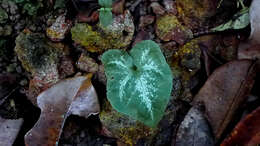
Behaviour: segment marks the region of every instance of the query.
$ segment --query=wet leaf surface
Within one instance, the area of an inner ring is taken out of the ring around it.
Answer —
[[[233,61],[226,64],[216,69],[208,79],[195,98],[195,103],[198,102],[204,104],[206,111],[206,116],[212,128],[215,135],[216,139],[219,139],[225,129],[227,125],[230,121],[236,110],[241,104],[245,99],[248,94],[249,94],[254,82],[255,72],[255,63],[251,61],[247,60],[236,60],[238,61]]]
[[[214,139],[208,122],[204,116],[203,111],[202,113],[198,107],[192,107],[187,114],[181,124],[178,130],[178,132],[175,140],[174,138],[173,141],[172,146],[197,146],[214,146]]]
[[[23,123],[23,119],[19,119],[15,120],[3,119],[1,116],[0,119],[0,145],[3,146],[12,146],[16,138]]]
[[[234,129],[229,137],[225,139],[221,145],[222,146],[254,146],[258,144],[260,144],[260,107],[258,107],[258,108],[248,115],[238,123]]]
[[[86,118],[93,114],[99,113],[100,108],[95,90],[90,81],[91,75],[86,76],[82,76],[76,77],[70,79],[64,80],[60,82],[43,92],[37,97],[37,101],[38,105],[41,110],[41,114],[38,121],[31,130],[27,133],[25,137],[25,141],[26,145],[31,146],[40,145],[44,146],[45,145],[54,145],[58,143],[59,137],[63,127],[63,125],[67,117],[72,114],[81,116]]]

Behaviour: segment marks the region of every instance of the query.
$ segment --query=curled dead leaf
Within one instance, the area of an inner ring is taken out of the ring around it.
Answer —
[[[64,80],[56,84],[50,88],[46,90],[39,95],[37,99],[37,104],[41,110],[41,114],[39,119],[32,129],[25,135],[25,142],[27,146],[53,146],[57,144],[65,121],[68,116],[72,114],[81,116],[86,118],[93,114],[99,114],[100,108],[96,92],[90,80],[92,75],[88,75],[86,76],[80,76],[69,79]]]
[[[208,79],[195,98],[194,103],[201,103],[205,105],[206,116],[211,125],[216,138],[219,139],[228,124],[232,118],[236,110],[241,104],[250,92],[254,82],[255,72],[255,63],[251,61],[247,60],[236,60],[228,63],[216,69]]]
[[[257,108],[257,109],[248,115],[238,123],[236,127],[234,129],[229,137],[225,139],[221,145],[222,146],[254,146],[258,144],[260,144],[260,107]]]

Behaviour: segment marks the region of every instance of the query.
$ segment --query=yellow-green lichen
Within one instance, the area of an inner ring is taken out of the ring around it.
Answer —
[[[193,28],[197,28],[202,25],[203,25],[206,19],[212,16],[216,13],[217,3],[217,1],[215,0],[176,0],[178,14],[180,15],[185,24]]]
[[[171,63],[172,70],[179,70],[179,71],[181,75],[182,82],[184,85],[188,83],[193,75],[200,69],[200,58],[201,52],[198,43],[199,43],[198,39],[193,39],[193,40],[180,47],[179,49],[173,56],[172,65]],[[196,68],[192,69],[189,69],[182,64],[183,62],[188,61],[189,61],[188,58],[193,58],[193,60],[189,60],[192,62],[195,64]],[[197,62],[193,62],[195,60]]]
[[[158,29],[162,34],[166,34],[167,33],[173,29],[177,28],[175,27],[180,27],[180,29],[184,29],[181,26],[181,25],[176,16],[172,15],[164,15],[166,16],[159,17],[158,21],[157,19],[157,24],[156,24]]]
[[[120,15],[114,18],[112,24],[105,28],[98,24],[94,26],[91,26],[85,23],[81,23],[75,24],[75,25],[71,30],[72,38],[76,44],[78,44],[82,46],[91,52],[99,52],[104,51],[108,49],[117,49],[126,48],[131,42],[134,32],[134,25],[131,17],[130,12],[126,11],[124,15]]]
[[[167,14],[162,16],[161,16],[157,19],[156,24],[156,33],[158,37],[162,40],[167,41],[173,40],[180,44],[184,44],[187,40],[192,38],[193,36],[192,31],[185,26],[181,24],[176,16],[171,14]]]
[[[151,140],[155,135],[158,129],[153,129],[148,127],[137,121],[131,119],[124,115],[119,113],[113,109],[108,101],[105,101],[104,105],[102,105],[102,109],[100,113],[100,119],[102,123],[113,135],[115,137],[125,144],[130,146],[135,145],[140,138],[148,138]]]

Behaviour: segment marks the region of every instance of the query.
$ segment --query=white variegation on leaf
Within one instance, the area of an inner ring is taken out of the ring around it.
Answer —
[[[154,42],[150,40],[146,40],[139,43],[131,50],[129,54],[127,52],[119,50],[110,50],[104,53],[102,57],[102,61],[105,67],[105,71],[107,78],[107,96],[113,108],[119,112],[127,115],[134,119],[138,120],[151,127],[155,127],[161,119],[170,97],[170,95],[172,88],[172,73],[161,51],[159,46]]]

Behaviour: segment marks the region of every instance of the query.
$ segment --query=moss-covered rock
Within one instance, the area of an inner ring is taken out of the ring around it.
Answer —
[[[57,40],[57,42],[62,40],[66,37],[65,36],[69,30],[71,26],[71,22],[65,20],[65,15],[63,14],[61,15],[60,15],[50,27],[46,29],[46,34],[51,40],[56,42]]]
[[[156,23],[156,33],[159,38],[164,41],[171,41],[171,40],[175,41],[180,44],[183,45],[185,42],[193,37],[193,35],[190,29],[182,25],[179,21],[175,15],[170,14],[166,14],[158,17]]]
[[[152,141],[153,136],[156,134],[158,129],[154,129],[150,128],[135,120],[129,118],[128,116],[121,114],[113,109],[109,102],[106,100],[103,105],[102,107],[102,111],[100,113],[100,119],[104,127],[111,133],[113,137],[118,138],[118,140],[127,145],[135,145],[140,139],[145,138],[148,145],[150,145]]]
[[[197,85],[196,81],[194,82],[196,74],[201,68],[201,51],[207,51],[203,53],[209,53],[216,50],[218,46],[218,40],[217,36],[213,35],[205,35],[192,40],[184,45],[179,47],[178,51],[177,51],[173,54],[171,62],[169,62],[172,69],[172,72],[181,79],[182,89],[183,89],[181,97],[183,100],[191,102],[192,98],[193,98],[191,93],[189,92]],[[207,60],[206,63],[208,63]]]
[[[15,44],[16,42],[15,50],[17,54],[18,58],[21,62],[24,69],[32,74],[33,78],[30,82],[30,91],[29,96],[33,99],[30,99],[34,102],[36,101],[35,97],[43,90],[47,88],[51,85],[57,82],[61,77],[66,77],[60,73],[69,75],[73,73],[73,69],[72,62],[68,60],[65,64],[67,69],[64,69],[64,59],[68,53],[68,48],[62,44],[58,43],[53,43],[46,39],[44,34],[32,33],[27,31],[20,33],[16,39]]]
[[[185,24],[186,25],[193,29],[196,29],[203,26],[208,18],[209,18],[215,14],[216,12],[217,7],[218,3],[219,0],[176,0],[177,8],[179,14]]]
[[[201,66],[200,58],[201,52],[198,44],[198,40],[196,39],[194,39],[179,48],[173,55],[171,65],[172,71],[175,75],[176,77],[180,79],[182,87],[181,96],[177,98],[190,102],[192,100],[192,96],[190,92],[190,85],[192,81],[192,77],[197,73]]]
[[[133,22],[132,17],[129,11],[125,11],[124,15],[120,15],[116,17],[113,19],[113,23],[105,28],[98,24],[96,26],[92,26],[85,23],[79,23],[77,24],[71,29],[72,37],[75,43],[80,45],[87,49],[88,51],[93,52],[99,52],[104,51],[107,49],[118,49],[127,47],[131,42],[134,32],[134,27],[135,29]]]
[[[168,104],[163,117],[156,128],[153,129],[148,127],[137,121],[133,120],[127,116],[121,114],[113,109],[109,102],[106,99],[103,103],[101,110],[100,117],[102,124],[108,132],[104,132],[109,136],[117,138],[119,142],[123,143],[123,145],[127,145],[132,146],[137,144],[140,145],[170,145],[174,129],[174,125],[172,124],[176,121],[177,113],[181,110],[183,110],[183,105],[175,101],[175,100],[180,94],[181,85],[178,79],[174,79],[174,87],[173,87],[175,92],[172,96]]]

